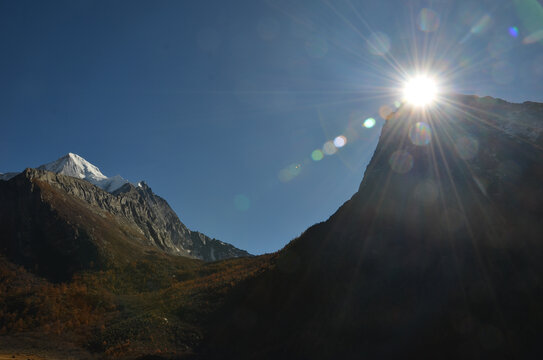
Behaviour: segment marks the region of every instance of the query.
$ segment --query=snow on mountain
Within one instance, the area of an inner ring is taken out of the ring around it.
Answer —
[[[95,185],[108,192],[112,192],[118,189],[128,182],[127,180],[118,175],[110,178],[101,173],[100,169],[83,158],[76,154],[68,153],[68,154],[53,162],[42,165],[37,168],[40,170],[45,170],[64,175],[86,180],[87,181]]]
[[[119,175],[116,175],[112,177],[107,179],[107,180],[102,182],[103,186],[103,187],[99,185],[101,188],[109,192],[112,192],[120,188],[124,185],[130,182],[123,178]]]
[[[55,173],[74,177],[87,180],[91,179],[95,181],[101,181],[107,178],[98,168],[76,154],[68,153],[68,154],[53,162],[39,166],[38,169],[50,171]]]

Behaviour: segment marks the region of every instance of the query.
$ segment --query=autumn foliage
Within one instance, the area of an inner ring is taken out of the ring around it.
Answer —
[[[146,259],[131,262],[123,266],[100,271],[77,273],[69,282],[54,284],[36,276],[27,270],[11,263],[4,258],[0,258],[0,335],[37,333],[70,340],[83,347],[111,358],[119,358],[137,356],[144,354],[171,354],[190,353],[205,337],[204,324],[208,316],[219,308],[228,292],[239,283],[273,266],[273,256],[234,259],[213,263],[205,263],[183,258],[167,257],[150,254]]]

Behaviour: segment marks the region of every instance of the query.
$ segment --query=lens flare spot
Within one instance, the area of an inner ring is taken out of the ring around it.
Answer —
[[[416,145],[421,146],[426,145],[430,143],[432,134],[431,133],[431,129],[429,125],[423,122],[417,122],[416,124],[412,125],[409,132],[409,136],[412,143]]]
[[[301,164],[291,164],[288,168],[291,173],[295,176],[299,175],[301,171]]]
[[[316,162],[322,160],[324,156],[323,152],[319,149],[315,149],[311,154],[311,156],[312,160]]]
[[[334,145],[338,148],[340,148],[346,145],[347,141],[347,139],[345,136],[341,135],[339,136],[337,136],[334,140]]]
[[[281,169],[278,174],[278,177],[280,181],[284,183],[288,182],[293,179],[292,178],[289,173],[287,169]]]
[[[287,166],[289,167],[284,168],[279,172],[278,176],[280,181],[285,183],[290,181],[300,174],[301,172],[302,165],[298,163],[294,163]]]
[[[376,32],[371,34],[367,40],[367,46],[370,53],[377,56],[384,56],[389,52],[391,45],[389,37],[385,34],[381,32]]]
[[[389,164],[392,170],[398,173],[403,174],[407,173],[412,169],[413,165],[413,157],[408,152],[404,151],[395,151],[389,159]]]
[[[425,8],[420,11],[418,18],[418,26],[421,31],[426,32],[432,32],[437,30],[439,26],[440,21],[439,16],[436,12],[430,9]]]
[[[384,105],[380,107],[378,112],[379,112],[380,117],[384,119],[384,120],[388,120],[391,115],[392,114],[394,113],[394,109],[390,106],[388,105]]]
[[[514,38],[518,37],[519,32],[517,27],[513,26],[508,29],[510,36],[514,37]]]
[[[242,211],[243,212],[248,210],[250,206],[250,200],[246,195],[242,194],[239,194],[234,197],[234,206],[238,211]]]
[[[332,155],[336,153],[338,149],[337,148],[332,141],[328,141],[324,144],[323,149],[323,153],[327,155]]]
[[[468,160],[473,159],[476,155],[478,151],[478,141],[470,137],[461,137],[456,141],[455,145],[455,149],[458,156],[464,160]]]
[[[376,123],[376,121],[375,119],[370,117],[365,120],[363,124],[364,127],[369,129],[370,128],[374,127]]]

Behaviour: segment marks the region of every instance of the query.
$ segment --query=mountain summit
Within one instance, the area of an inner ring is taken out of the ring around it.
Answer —
[[[78,155],[73,153],[69,153],[55,161],[39,166],[38,169],[50,171],[55,173],[73,177],[85,180],[95,185],[108,192],[113,192],[129,182],[119,175],[109,178],[102,173],[97,167]]]

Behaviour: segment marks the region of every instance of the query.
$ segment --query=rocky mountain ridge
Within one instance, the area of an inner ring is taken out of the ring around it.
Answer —
[[[56,192],[50,198],[59,197],[66,198],[66,203],[75,202],[87,212],[109,220],[109,227],[113,228],[121,226],[130,229],[130,238],[136,244],[158,249],[167,254],[185,256],[206,261],[212,261],[241,256],[250,256],[247,252],[238,249],[231,245],[208,237],[201,233],[189,230],[180,220],[165,200],[155,194],[144,181],[135,186],[126,181],[119,187],[110,192],[105,189],[112,190],[110,179],[101,174],[96,167],[74,154],[69,154],[53,163],[59,166],[43,165],[42,170],[28,169],[15,176],[10,176],[8,180],[0,181],[0,191],[5,188],[3,196],[5,200],[0,203],[3,208],[1,222],[12,228],[3,239],[4,247],[7,242],[17,243],[21,241],[16,236],[21,230],[13,228],[18,221],[13,219],[22,208],[34,206],[29,203],[20,203],[17,197],[23,199],[29,195],[24,193],[40,189],[39,199],[31,202],[41,201],[48,203],[50,199],[43,196],[44,188]],[[90,234],[90,242],[110,241]],[[79,229],[87,229],[87,224],[78,224]],[[76,208],[73,213],[65,216],[78,216]],[[28,186],[14,186],[27,181]],[[35,241],[28,236],[25,241],[31,243]],[[12,250],[21,246],[9,245]],[[12,206],[20,208],[13,212]],[[44,169],[56,170],[56,173]],[[99,187],[107,182],[107,186]],[[18,255],[24,257],[20,251]]]

